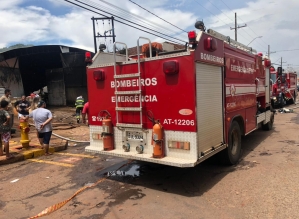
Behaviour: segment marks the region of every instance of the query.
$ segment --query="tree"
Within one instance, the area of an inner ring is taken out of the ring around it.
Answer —
[[[7,47],[2,47],[4,48],[0,49],[0,53],[5,52],[9,50],[11,50],[19,48],[24,48],[33,46],[35,45],[29,44],[28,45],[22,44],[17,44]]]

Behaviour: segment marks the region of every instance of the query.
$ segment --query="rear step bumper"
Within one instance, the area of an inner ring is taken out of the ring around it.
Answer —
[[[187,167],[193,167],[199,162],[196,160],[190,160],[179,158],[168,157],[160,158],[152,158],[152,154],[138,154],[135,152],[124,152],[124,150],[119,150],[115,149],[111,151],[107,151],[99,150],[99,147],[89,146],[88,145],[85,149],[86,153],[87,152],[97,153],[107,155],[120,157],[128,159],[138,160],[143,161],[160,164],[178,167],[184,168]]]

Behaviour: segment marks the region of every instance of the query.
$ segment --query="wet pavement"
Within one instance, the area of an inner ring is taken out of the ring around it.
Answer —
[[[63,218],[67,219],[104,218],[203,218],[211,219],[218,218],[297,218],[299,203],[298,199],[299,169],[299,152],[298,123],[299,109],[295,109],[293,113],[277,114],[275,118],[274,129],[270,131],[257,130],[242,139],[242,158],[236,166],[224,166],[218,163],[217,157],[213,157],[193,168],[179,168],[137,161],[130,161],[119,158],[88,153],[84,151],[85,146],[80,144],[69,146],[67,150],[55,154],[49,157],[45,156],[8,165],[0,166],[0,218],[26,218],[36,215],[48,207],[68,199],[80,189],[85,186],[90,186],[97,182],[101,181],[94,186],[87,188],[69,201],[62,207],[43,218]]]

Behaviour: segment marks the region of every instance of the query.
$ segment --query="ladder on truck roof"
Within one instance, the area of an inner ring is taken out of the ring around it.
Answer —
[[[124,43],[119,42],[115,42],[113,47],[114,59],[114,74],[115,86],[116,108],[115,106],[116,114],[116,127],[125,128],[143,128],[142,115],[142,95],[141,84],[140,55],[139,40],[144,39],[149,41],[150,57],[152,57],[151,48],[151,42],[148,38],[140,37],[139,37],[137,41],[137,45],[138,61],[137,59],[138,67],[138,72],[136,73],[121,74],[117,74],[116,68],[117,64],[122,64],[122,62],[117,62],[116,59],[116,44],[121,44],[125,46],[126,52],[126,61],[128,61],[128,52],[127,45]],[[118,90],[117,85],[117,80],[120,80],[125,78],[138,78],[139,84],[139,86],[138,90],[120,91]],[[119,123],[119,112],[121,112],[122,111],[139,112],[140,118],[140,122],[141,123],[137,124]],[[120,107],[118,104],[118,97],[124,95],[133,95],[131,94],[139,95],[139,107]]]
[[[226,36],[214,30],[210,29],[208,29],[207,32],[208,34],[217,38],[224,41],[224,42],[237,48],[245,51],[248,52],[256,54],[258,52],[254,49],[251,48],[253,47],[249,47],[232,39],[228,36]]]

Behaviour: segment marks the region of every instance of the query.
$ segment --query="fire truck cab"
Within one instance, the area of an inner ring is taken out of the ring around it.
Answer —
[[[274,118],[270,98],[270,60],[256,51],[213,30],[206,31],[192,31],[188,33],[189,43],[183,50],[163,52],[156,52],[156,56],[152,56],[152,44],[149,39],[141,37],[137,38],[137,59],[129,59],[126,44],[118,42],[114,43],[114,52],[117,44],[123,45],[126,50],[126,55],[98,52],[87,67],[88,96],[90,107],[89,111],[90,143],[85,150],[102,154],[180,167],[191,167],[218,153],[226,163],[233,164],[238,162],[241,152],[241,136],[247,135],[260,127],[266,130],[272,129]],[[139,45],[141,40],[146,42],[148,49],[147,53],[141,54]]]

